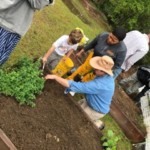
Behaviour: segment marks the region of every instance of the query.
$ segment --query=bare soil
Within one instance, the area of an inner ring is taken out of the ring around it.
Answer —
[[[36,99],[36,107],[32,108],[28,106],[21,106],[12,98],[1,95],[0,100],[0,127],[10,139],[17,148],[19,150],[79,150],[96,150],[101,149],[100,136],[93,127],[91,123],[86,118],[80,110],[72,101],[68,96],[63,94],[64,90],[60,85],[53,81],[46,81],[44,90],[42,94]]]
[[[64,95],[64,88],[54,81],[45,81],[45,87],[41,95],[37,97],[36,102],[36,107],[32,108],[28,106],[21,106],[17,103],[15,99],[11,97],[7,97],[3,95],[0,96],[0,127],[10,139],[17,148],[19,150],[72,150],[102,150],[100,140],[101,135],[94,129],[92,123],[88,121],[88,120],[83,113],[72,100],[69,95]],[[121,88],[116,85],[116,91],[113,99],[117,102],[122,110],[128,117],[132,121],[143,130],[143,129],[139,123],[139,109],[135,105],[131,98],[125,93],[122,88]],[[124,92],[124,97],[119,95]]]

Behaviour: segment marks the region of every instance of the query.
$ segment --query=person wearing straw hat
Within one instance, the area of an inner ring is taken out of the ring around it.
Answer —
[[[101,118],[110,111],[110,107],[112,99],[112,97],[114,93],[115,86],[112,69],[114,65],[114,63],[111,57],[104,55],[106,56],[99,57],[101,56],[96,56],[90,59],[90,65],[91,65],[96,76],[94,79],[88,82],[77,82],[72,80],[68,80],[55,75],[46,75],[45,77],[46,81],[48,79],[55,80],[60,84],[67,88],[67,91],[70,92],[70,91],[78,93],[83,93],[85,96],[85,98],[79,101],[79,103],[82,109],[89,117],[94,124],[100,129],[102,128],[103,124],[101,120],[98,120]]]

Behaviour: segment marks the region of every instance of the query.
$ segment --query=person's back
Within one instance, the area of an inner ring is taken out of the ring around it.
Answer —
[[[150,39],[149,35],[145,34],[142,33],[136,30],[134,30],[129,32],[128,32],[124,40],[123,40],[127,48],[127,51],[125,59],[121,67],[124,71],[128,71],[132,65],[142,58],[143,57],[145,56],[149,49],[149,37]]]
[[[96,77],[94,80],[90,81],[92,83],[90,84],[86,82],[85,81],[85,85],[84,88],[89,87],[93,88],[93,93],[89,93],[91,92],[85,94],[86,99],[90,107],[99,112],[101,112],[105,114],[109,112],[110,108],[111,100],[112,102],[112,97],[114,93],[114,88],[115,86],[113,77],[108,75],[106,75],[102,77]],[[96,86],[91,86],[94,85]],[[87,83],[87,86],[86,85]]]

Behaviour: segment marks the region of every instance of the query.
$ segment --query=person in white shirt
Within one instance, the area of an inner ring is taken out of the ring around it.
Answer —
[[[118,75],[123,71],[124,72],[128,71],[131,67],[133,65],[147,54],[149,50],[150,40],[150,34],[145,34],[140,32],[136,30],[135,30],[128,32],[126,35],[125,39],[123,40],[127,48],[127,51],[125,59],[120,69],[120,73],[118,71]]]
[[[53,43],[51,47],[48,51],[44,56],[42,59],[44,65],[45,64],[46,64],[49,70],[53,70],[55,68],[62,57],[64,57],[64,61],[71,55],[73,51],[77,49],[78,45],[78,44],[82,38],[83,36],[82,32],[80,30],[76,29],[75,29],[71,31],[69,35],[64,35],[62,36]],[[66,57],[63,56],[67,55],[66,56]]]

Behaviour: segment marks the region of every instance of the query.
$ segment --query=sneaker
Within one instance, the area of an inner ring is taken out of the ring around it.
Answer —
[[[103,130],[105,127],[105,125],[101,120],[97,119],[99,120],[95,120],[94,123],[100,130]]]
[[[71,96],[74,96],[75,94],[76,93],[71,91],[69,92]]]

